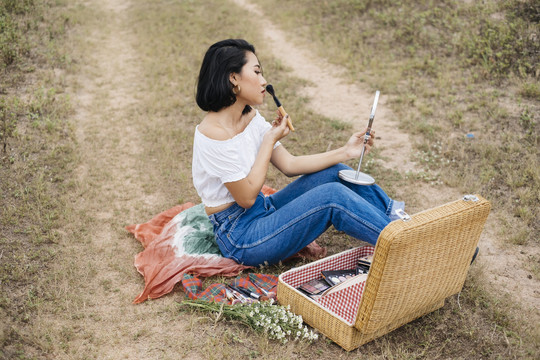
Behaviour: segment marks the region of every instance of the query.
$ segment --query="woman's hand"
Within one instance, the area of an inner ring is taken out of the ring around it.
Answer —
[[[338,163],[344,162],[351,159],[360,157],[363,146],[366,131],[353,134],[346,144],[340,148],[321,153],[309,155],[295,156],[291,155],[282,145],[273,150],[271,160],[272,164],[283,173],[288,176],[294,176],[312,173],[325,169]],[[284,134],[288,134],[288,128],[285,119],[279,117],[273,125],[283,129]],[[366,154],[374,144],[374,137],[375,133],[372,129],[370,138],[366,145]],[[282,123],[277,124],[280,120]]]
[[[272,123],[272,128],[264,135],[271,137],[274,143],[288,135],[290,131],[287,120],[289,117],[288,113],[285,117],[278,111],[277,113],[278,115]]]
[[[351,159],[360,157],[361,153],[363,147],[364,139],[367,129],[365,131],[361,132],[354,133],[348,141],[345,146],[346,153],[348,158]],[[367,143],[364,155],[366,155],[374,144],[375,135],[375,131],[371,130],[369,139]]]

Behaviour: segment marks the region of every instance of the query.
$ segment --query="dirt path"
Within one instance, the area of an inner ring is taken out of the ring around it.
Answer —
[[[375,92],[368,92],[354,84],[347,83],[344,79],[345,70],[332,65],[311,53],[308,49],[293,42],[290,35],[285,33],[264,16],[263,12],[255,5],[246,0],[234,0],[239,6],[243,7],[255,15],[264,30],[264,35],[270,42],[269,48],[273,51],[273,55],[291,69],[294,76],[308,80],[310,84],[303,89],[303,95],[311,99],[310,106],[316,111],[330,118],[352,123],[357,131],[366,127]],[[385,105],[387,98],[385,94],[381,94],[374,124],[377,134],[377,147],[381,148],[385,166],[405,172],[417,168],[416,164],[410,161],[411,145],[407,134],[397,130],[398,125],[391,112]]]
[[[291,34],[286,34],[270,21],[257,5],[251,3],[247,0],[234,0],[235,3],[255,15],[274,55],[290,68],[295,76],[307,80],[312,85],[304,87],[304,95],[311,99],[310,106],[327,117],[351,122],[356,129],[363,129],[366,125],[374,95],[355,84],[348,83],[343,79],[346,70],[326,62],[317,56],[304,45],[291,39]],[[518,254],[512,246],[502,247],[497,238],[499,224],[496,218],[497,209],[493,209],[480,241],[481,256],[478,261],[486,278],[494,289],[510,296],[528,309],[533,309],[536,316],[540,321],[540,289],[537,282],[529,277],[530,271],[522,267],[533,259],[540,259],[540,254],[537,248],[523,246]],[[377,132],[377,147],[381,148],[381,165],[405,173],[409,171],[420,171],[422,167],[412,161],[413,153],[409,136],[399,129],[395,116],[389,108],[385,106],[387,97],[382,93],[373,127]],[[413,210],[421,210],[461,198],[464,194],[455,189],[442,186],[431,186],[423,183],[418,185],[413,189],[406,189],[405,198],[416,198],[415,203],[422,204]]]
[[[142,137],[140,118],[135,116],[139,100],[137,90],[143,86],[137,55],[132,46],[136,40],[127,25],[130,2],[126,0],[99,0],[91,4],[105,16],[87,38],[84,61],[79,71],[71,81],[76,87],[69,92],[75,93],[76,115],[75,119],[76,135],[81,156],[81,165],[77,171],[78,195],[73,205],[75,224],[85,229],[71,229],[71,233],[82,233],[80,241],[65,239],[68,251],[64,266],[72,273],[62,280],[71,291],[66,293],[66,317],[58,316],[45,320],[58,324],[59,328],[70,329],[65,349],[56,349],[57,358],[140,359],[148,359],[150,354],[162,353],[157,349],[176,343],[176,334],[182,332],[186,322],[179,320],[163,328],[160,314],[177,299],[169,297],[158,303],[149,303],[144,306],[132,306],[133,299],[142,289],[142,279],[133,266],[134,255],[141,251],[140,245],[126,234],[124,228],[133,218],[141,218],[145,208],[155,208],[167,202],[156,195],[145,195],[145,168],[137,163]],[[174,354],[182,357],[181,346],[176,346]],[[170,358],[165,355],[154,358]]]

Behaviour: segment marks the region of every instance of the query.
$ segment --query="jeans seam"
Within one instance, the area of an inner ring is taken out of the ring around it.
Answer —
[[[229,236],[228,235],[233,232],[236,227],[237,223],[241,216],[245,214],[246,210],[247,209],[242,209],[244,210],[238,212],[240,213],[236,216],[229,229],[227,232],[227,236],[229,239]],[[233,216],[232,214],[231,217]]]
[[[375,227],[370,223],[365,221],[358,217],[354,213],[350,213],[346,208],[342,207],[334,203],[332,203],[325,206],[321,206],[314,208],[300,217],[295,218],[272,233],[264,237],[258,241],[250,244],[247,246],[239,246],[231,242],[231,245],[239,249],[246,249],[254,247],[259,245],[267,241],[278,234],[284,231],[288,228],[300,221],[310,216],[319,211],[329,208],[333,208],[340,209],[346,212],[357,221],[361,223],[365,226],[372,230],[380,233],[382,230]],[[232,233],[232,228],[231,230],[229,233]]]
[[[389,204],[386,211],[386,215],[389,216],[390,216],[390,215],[392,211],[394,200],[392,199],[390,199]]]
[[[225,241],[218,236],[215,236],[216,240],[217,244],[218,242],[218,248],[219,246],[221,250],[220,243],[221,243],[223,247],[227,252],[228,253],[230,253],[230,250]],[[230,246],[230,243],[229,244]]]
[[[243,264],[243,262],[237,258],[232,254],[232,252],[227,245],[226,241],[217,236],[216,237],[216,242],[218,242],[218,246],[219,248],[219,243],[221,243],[224,249],[225,251],[226,249],[226,254],[221,250],[221,246],[220,249],[220,250],[223,256],[227,258],[232,259],[239,264]],[[232,245],[232,243],[229,242],[229,245]],[[233,246],[233,248],[237,248],[234,245]]]

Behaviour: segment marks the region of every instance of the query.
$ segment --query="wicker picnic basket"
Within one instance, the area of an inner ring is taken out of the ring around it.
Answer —
[[[381,233],[375,248],[369,246],[352,249],[288,271],[279,276],[277,295],[279,303],[290,306],[293,312],[302,316],[305,322],[319,331],[348,351],[352,350],[411,321],[443,306],[446,298],[460,292],[462,288],[481,233],[490,210],[490,202],[477,195],[467,195],[462,199],[391,222]],[[297,289],[299,285],[320,276],[320,270],[347,269],[354,265],[360,257],[374,252],[373,261],[366,281],[317,300],[312,299]]]

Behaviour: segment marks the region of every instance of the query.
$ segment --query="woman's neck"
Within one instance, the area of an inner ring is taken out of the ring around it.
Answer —
[[[227,140],[243,132],[253,117],[255,115],[251,112],[245,115],[241,114],[245,105],[237,104],[236,103],[228,107],[217,112],[209,112],[203,121],[199,126],[199,130],[206,136],[216,140]]]
[[[236,126],[244,121],[243,115],[243,111],[246,106],[237,102],[232,105],[228,107],[223,109],[216,113],[221,121],[220,122],[224,125],[226,124],[232,127],[236,127]]]

